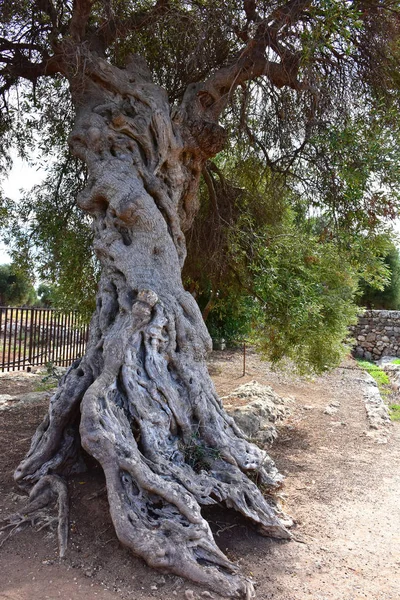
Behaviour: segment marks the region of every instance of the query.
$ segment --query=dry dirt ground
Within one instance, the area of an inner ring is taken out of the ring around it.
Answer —
[[[363,398],[364,384],[354,363],[349,360],[340,369],[312,381],[273,371],[252,353],[248,356],[246,376],[242,377],[242,355],[239,351],[214,353],[210,363],[211,372],[220,395],[225,395],[241,384],[251,380],[270,385],[281,395],[295,397],[293,413],[270,452],[285,477],[286,510],[295,520],[294,539],[287,543],[260,537],[236,514],[219,509],[207,512],[219,545],[255,581],[258,600],[400,600],[400,423],[392,425],[388,443],[381,444],[368,435]],[[114,534],[110,521],[101,472],[97,469],[88,474],[80,475],[70,482],[71,506],[70,550],[62,562],[57,559],[57,542],[53,532],[26,529],[7,541],[0,550],[0,600],[118,600],[161,600],[213,598],[202,589],[173,576],[160,574],[148,568],[120,545]],[[46,403],[37,404],[0,412],[0,516],[17,509],[21,502],[12,483],[12,471],[28,448],[30,437],[46,410]],[[25,384],[9,378],[0,378],[0,395],[32,390],[34,376]],[[323,414],[325,407],[332,401],[341,403],[336,415]]]

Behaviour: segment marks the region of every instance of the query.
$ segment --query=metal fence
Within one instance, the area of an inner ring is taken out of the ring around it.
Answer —
[[[67,366],[77,358],[84,354],[88,337],[88,325],[84,323],[76,312],[65,313],[54,309],[42,308],[0,307],[0,371],[25,370],[32,366],[51,363],[58,366]]]

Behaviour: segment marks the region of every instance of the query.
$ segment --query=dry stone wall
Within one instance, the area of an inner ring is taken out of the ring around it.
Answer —
[[[352,328],[354,338],[356,342],[353,352],[356,357],[364,358],[367,360],[378,360],[384,356],[400,356],[400,311],[374,310],[368,310],[359,317],[358,324]]]

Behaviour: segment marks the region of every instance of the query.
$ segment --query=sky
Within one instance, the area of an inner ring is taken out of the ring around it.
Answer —
[[[10,198],[13,200],[17,200],[21,195],[21,189],[27,190],[43,180],[44,176],[44,171],[30,166],[27,162],[20,159],[17,155],[12,153],[13,166],[9,174],[9,178],[2,183],[2,188],[5,196]],[[7,252],[7,248],[0,238],[0,264],[10,263],[10,257]]]

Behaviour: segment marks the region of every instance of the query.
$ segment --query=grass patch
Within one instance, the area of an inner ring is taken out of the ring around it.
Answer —
[[[182,445],[181,449],[184,453],[186,463],[190,465],[196,473],[200,473],[202,470],[209,471],[211,470],[213,462],[219,458],[220,458],[220,454],[219,450],[213,448],[205,445],[197,432],[192,434],[190,442],[185,445]]]
[[[391,393],[391,389],[390,380],[386,372],[374,363],[365,360],[359,359],[355,359],[360,367],[368,372],[376,381],[381,394],[385,398]]]
[[[368,372],[376,381],[381,395],[384,400],[388,398],[392,391],[389,378],[386,372],[374,363],[360,359],[355,359],[360,367]],[[400,404],[392,404],[388,406],[391,421],[400,421]],[[400,359],[394,359],[390,364],[400,364]]]
[[[386,385],[384,384],[390,385],[390,381],[388,376],[385,371],[375,364],[365,360],[357,359],[358,365],[369,373],[377,382],[379,384]]]
[[[58,383],[59,382],[55,379],[52,380],[42,381],[37,384],[34,389],[35,392],[38,392],[49,391],[53,389],[57,388]]]
[[[392,404],[389,408],[390,417],[392,421],[400,421],[400,405],[398,404]]]
[[[54,364],[50,362],[45,364],[46,370],[46,374],[36,386],[34,391],[38,392],[47,391],[57,388],[62,375],[58,371]]]

